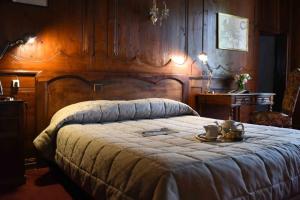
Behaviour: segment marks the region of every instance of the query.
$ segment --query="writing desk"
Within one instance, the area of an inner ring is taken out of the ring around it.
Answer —
[[[224,106],[228,108],[229,118],[235,120],[240,121],[240,107],[244,105],[264,105],[268,106],[269,110],[272,111],[272,106],[274,103],[273,99],[275,95],[275,93],[247,93],[243,94],[229,93],[217,93],[213,94],[209,93],[205,93],[201,94],[197,94],[196,97],[196,101],[199,109],[200,115],[204,110],[206,105],[214,106],[212,105],[220,106]]]

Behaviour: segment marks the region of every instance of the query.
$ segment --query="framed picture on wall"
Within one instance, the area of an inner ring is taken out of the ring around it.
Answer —
[[[246,18],[241,17],[228,14],[220,13],[218,13],[218,48],[220,49],[233,50],[244,51],[248,51],[248,40],[249,24],[249,20]]]
[[[12,0],[13,2],[27,4],[42,6],[46,6],[48,5],[47,0]]]

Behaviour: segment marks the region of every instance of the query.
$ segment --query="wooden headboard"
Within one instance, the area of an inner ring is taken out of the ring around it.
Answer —
[[[144,98],[157,97],[173,99],[187,103],[188,99],[189,85],[189,80],[187,76],[181,75],[168,75],[121,73],[92,72],[62,73],[51,73],[43,72],[38,74],[37,79],[37,131],[40,132],[48,125],[50,120],[54,113],[65,106],[82,101],[103,99],[108,100],[126,100]]]

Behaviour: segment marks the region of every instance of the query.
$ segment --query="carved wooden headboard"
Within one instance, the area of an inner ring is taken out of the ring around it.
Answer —
[[[189,83],[188,77],[183,75],[168,75],[121,73],[92,72],[62,73],[52,73],[42,72],[37,77],[37,131],[39,132],[47,126],[54,113],[63,107],[70,104],[82,101],[103,99],[110,100],[126,100],[143,98],[158,97],[167,98],[181,101],[186,103],[188,101]]]

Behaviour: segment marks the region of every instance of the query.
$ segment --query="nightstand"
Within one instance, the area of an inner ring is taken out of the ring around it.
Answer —
[[[25,182],[24,173],[24,162],[23,137],[22,133],[24,128],[24,101],[15,100],[13,101],[0,101],[0,157],[1,161],[0,168],[0,186],[15,186],[21,184]]]

